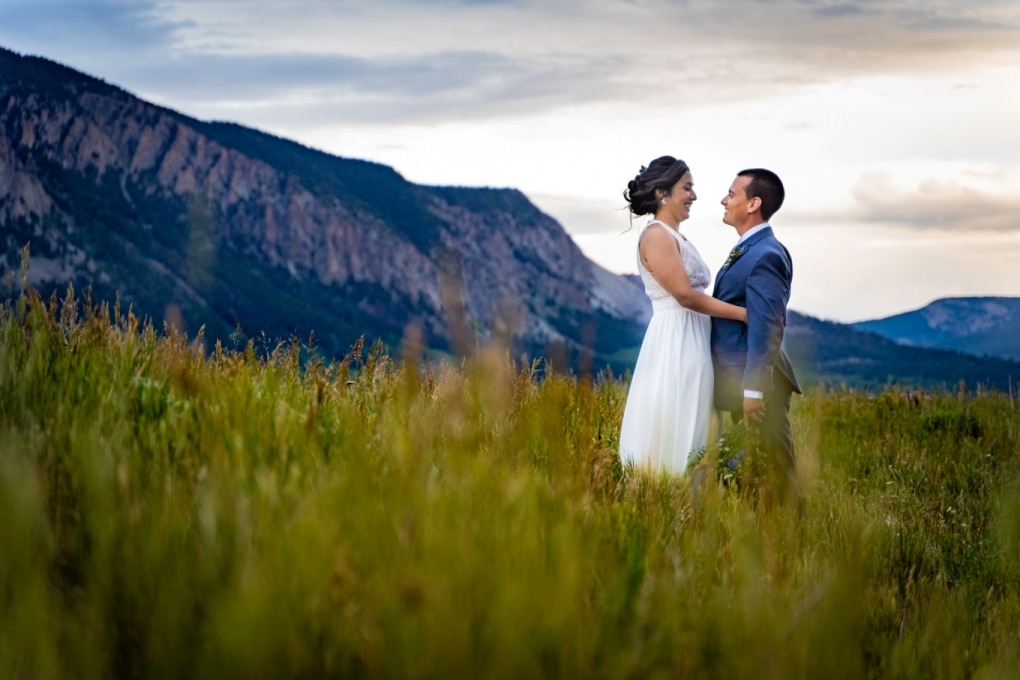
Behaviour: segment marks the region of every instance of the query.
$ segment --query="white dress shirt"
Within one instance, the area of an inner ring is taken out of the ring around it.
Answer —
[[[770,226],[769,223],[765,222],[754,227],[745,232],[738,240],[737,245],[747,240],[753,235]],[[743,393],[745,398],[763,399],[764,395],[761,391],[751,390],[747,390],[745,389]]]

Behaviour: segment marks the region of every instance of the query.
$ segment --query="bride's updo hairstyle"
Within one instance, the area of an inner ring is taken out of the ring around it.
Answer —
[[[633,216],[640,216],[650,214],[654,214],[658,206],[656,191],[660,189],[669,194],[673,186],[690,170],[684,161],[668,156],[662,156],[654,160],[646,167],[642,167],[637,175],[629,182],[623,195]]]

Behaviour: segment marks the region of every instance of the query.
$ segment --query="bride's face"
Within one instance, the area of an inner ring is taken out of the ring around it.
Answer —
[[[678,222],[688,219],[690,215],[690,210],[693,202],[697,200],[697,196],[694,190],[694,185],[692,176],[690,172],[686,172],[681,178],[673,187],[671,192],[666,198],[666,203],[663,207],[667,209],[676,217]]]

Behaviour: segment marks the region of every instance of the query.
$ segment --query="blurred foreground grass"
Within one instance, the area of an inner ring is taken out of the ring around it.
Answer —
[[[46,303],[29,293],[0,310],[0,678],[413,677],[1014,678],[1020,672],[1020,410],[1009,395],[813,393],[794,402],[794,429],[809,501],[801,522],[710,481],[692,493],[689,480],[622,471],[615,450],[626,385],[609,377],[589,382],[515,366],[500,351],[484,351],[460,364],[428,368],[357,347],[340,363],[300,362],[300,345],[281,346],[267,356],[218,349],[205,356],[171,331],[160,334],[132,317],[73,298]]]

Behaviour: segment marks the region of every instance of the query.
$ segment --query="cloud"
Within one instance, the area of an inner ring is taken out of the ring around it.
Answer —
[[[987,53],[1015,53],[1020,45],[1020,5],[1002,0],[979,0],[963,3],[947,0],[858,0],[853,2],[822,0],[729,0],[725,3],[693,0],[688,4],[665,3],[674,11],[669,16],[687,41],[707,49],[713,44],[733,55],[743,65],[745,74],[784,80],[818,82],[834,76],[848,77],[936,70],[983,58]]]
[[[75,62],[81,63],[82,58],[109,51],[121,59],[131,54],[158,52],[169,47],[186,22],[162,20],[156,15],[152,4],[130,0],[92,0],[85,2],[78,0],[5,0],[0,7],[0,43],[19,51],[55,58],[57,52],[76,55]]]
[[[568,197],[537,194],[529,194],[528,198],[537,206],[562,224],[573,236],[606,235],[620,235],[644,224],[644,218],[631,217],[621,193],[620,199],[616,204],[612,204]]]
[[[818,16],[827,17],[858,16],[865,14],[865,10],[861,6],[849,3],[837,3],[839,4],[826,5],[813,10]]]
[[[721,7],[730,16],[753,15],[758,21],[765,22],[754,27],[760,35],[767,36],[771,29],[794,28],[815,20],[816,25],[836,26],[841,23],[848,29],[863,21],[887,28],[874,36],[881,39],[890,32],[909,31],[942,32],[985,30],[993,32],[1016,29],[1020,18],[1013,2],[1001,0],[974,0],[965,4],[952,0],[858,0],[854,1],[840,0],[731,0]],[[860,35],[857,40],[867,40],[869,36]]]
[[[887,174],[870,173],[861,177],[852,192],[859,210],[852,217],[863,222],[898,225],[919,230],[958,230],[974,232],[1020,232],[1020,196],[1015,190],[995,193],[966,184],[962,180],[980,178],[963,176],[951,178],[924,178],[913,187],[906,189],[896,186]]]
[[[279,62],[279,68],[264,67],[258,84],[292,93],[302,77],[290,77],[305,67],[314,78],[313,55],[331,55],[342,64],[327,81],[304,83],[301,99],[354,123],[383,114],[389,120],[473,119],[597,102],[646,100],[678,107],[700,107],[740,97],[762,97],[840,77],[931,72],[959,65],[988,51],[1016,51],[1020,41],[1020,6],[986,0],[961,4],[947,0],[916,1],[734,0],[724,3],[707,0],[635,0],[628,3],[584,0],[548,3],[534,1],[472,2],[463,0],[387,1],[372,5],[361,3],[310,3],[306,14],[292,11],[289,3],[252,2],[255,11],[243,13],[215,1],[198,4],[166,2],[165,16],[190,23],[179,31],[180,43],[201,46],[190,58],[222,56],[239,60],[222,66],[237,69],[240,83],[248,83],[245,56],[255,53]]]
[[[157,101],[203,117],[247,118],[247,110],[269,125],[276,121],[294,124],[429,123],[537,113],[598,102],[649,101],[649,105],[694,108],[740,99],[764,97],[838,77],[938,69],[985,50],[1015,50],[1020,41],[1020,8],[1010,1],[978,0],[963,5],[952,1],[802,0],[683,0],[567,0],[551,3],[534,0],[382,0],[372,3],[350,0],[6,0],[0,12],[0,44],[61,60]]]
[[[143,90],[143,95],[169,102],[187,101],[190,110],[221,111],[228,115],[237,108],[263,109],[263,114],[293,123],[424,123],[455,119],[474,119],[534,112],[561,105],[576,105],[601,97],[614,88],[612,77],[626,68],[626,62],[611,58],[580,58],[570,54],[547,55],[544,59],[515,58],[492,52],[456,51],[372,59],[346,55],[188,55],[165,63],[144,65],[129,79],[154,83]]]

